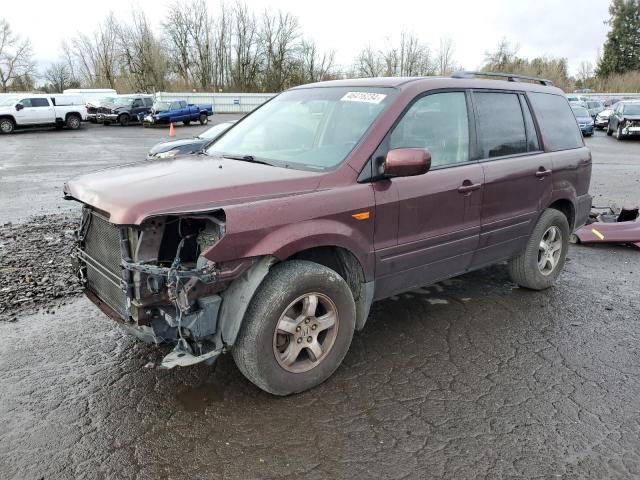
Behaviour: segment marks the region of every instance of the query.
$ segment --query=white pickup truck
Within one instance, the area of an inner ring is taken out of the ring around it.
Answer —
[[[64,127],[74,130],[81,126],[81,122],[86,120],[87,114],[83,98],[75,95],[35,94],[17,94],[9,96],[0,97],[0,133],[9,134],[20,128],[49,126]]]

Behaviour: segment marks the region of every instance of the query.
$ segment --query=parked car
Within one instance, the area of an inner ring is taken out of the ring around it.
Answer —
[[[82,97],[73,95],[24,94],[0,98],[0,132],[7,134],[21,128],[51,126],[60,127],[64,126],[73,130],[80,128],[82,120],[86,120],[86,111]]]
[[[187,155],[201,152],[209,144],[229,129],[236,121],[229,121],[217,124],[195,137],[182,139],[156,144],[150,150],[147,157],[148,159],[171,158],[180,155]]]
[[[95,100],[91,100],[86,103],[87,117],[87,121],[94,123],[98,123],[97,117],[98,115],[98,109],[103,105],[109,104],[113,102],[117,96],[110,96]]]
[[[607,130],[607,135],[611,136],[615,132],[617,140],[621,140],[626,137],[640,135],[640,101],[619,101],[616,105],[609,119]]]
[[[572,106],[572,110],[575,116],[581,131],[584,136],[592,136],[594,131],[594,121],[591,116],[589,112],[586,108],[578,106]]]
[[[101,105],[98,109],[96,121],[108,125],[112,123],[117,123],[122,126],[126,126],[133,122],[139,122],[139,115],[148,113],[153,103],[153,97],[150,95],[129,95],[117,97],[110,102]]]
[[[576,94],[566,94],[566,97],[569,102],[585,102],[589,99],[588,98],[582,95]]]
[[[249,114],[209,146],[204,155],[146,161],[83,175],[65,183],[64,196],[84,204],[74,253],[87,296],[104,312],[131,333],[148,342],[170,342],[175,348],[161,362],[167,368],[213,360],[223,352],[231,352],[241,372],[258,387],[279,396],[300,392],[320,384],[336,370],[347,353],[354,331],[364,328],[372,302],[505,260],[513,282],[536,291],[552,287],[563,268],[571,232],[585,223],[590,210],[591,158],[564,93],[546,81],[509,75],[513,82],[478,79],[474,71],[451,78],[382,78],[341,80],[301,86],[285,91]]]
[[[593,120],[597,115],[597,114],[601,112],[605,109],[604,104],[602,101],[598,100],[588,100],[586,103],[587,108]]]
[[[612,112],[613,107],[608,107],[596,115],[596,117],[594,121],[594,125],[596,129],[602,130],[608,126],[610,116]]]
[[[162,124],[167,125],[171,123],[183,122],[185,125],[189,125],[192,121],[199,121],[202,126],[208,123],[208,117],[213,114],[213,106],[209,104],[198,105],[190,104],[183,100],[179,101],[159,101],[154,103],[151,112],[145,115],[141,115],[141,121],[146,125],[153,125]]]

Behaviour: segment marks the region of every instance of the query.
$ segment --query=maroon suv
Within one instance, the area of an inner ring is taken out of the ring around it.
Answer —
[[[563,92],[543,80],[508,77],[509,82],[462,75],[455,78],[386,78],[333,81],[298,87],[284,92],[241,120],[210,146],[206,154],[140,162],[85,175],[65,184],[65,196],[85,204],[74,255],[89,298],[131,333],[147,341],[176,345],[163,361],[165,368],[214,360],[219,354],[230,350],[241,372],[257,386],[278,396],[299,392],[320,384],[335,371],[348,351],[354,331],[364,328],[371,302],[505,260],[513,281],[524,287],[539,290],[552,286],[563,268],[571,231],[585,223],[590,207],[591,158]]]

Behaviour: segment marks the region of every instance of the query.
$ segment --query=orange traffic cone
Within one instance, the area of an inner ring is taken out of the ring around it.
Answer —
[[[172,122],[170,123],[169,132],[169,137],[175,137],[175,132],[174,127]]]

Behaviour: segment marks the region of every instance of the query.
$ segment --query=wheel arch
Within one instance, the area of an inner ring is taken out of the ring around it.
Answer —
[[[570,199],[566,198],[561,198],[552,202],[547,208],[554,209],[559,211],[564,214],[570,227],[570,231],[573,231],[575,225],[576,213],[576,208],[574,204]]]

